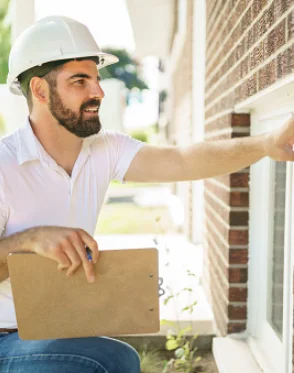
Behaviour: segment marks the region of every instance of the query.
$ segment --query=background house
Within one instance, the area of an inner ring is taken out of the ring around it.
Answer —
[[[279,127],[289,118],[293,110],[294,28],[294,2],[289,0],[226,0],[177,0],[165,2],[155,0],[139,3],[134,0],[127,0],[139,53],[143,53],[140,46],[144,44],[144,53],[155,53],[157,44],[166,43],[157,54],[161,59],[169,79],[166,131],[170,144],[187,145],[202,139],[203,134],[206,142],[261,134]],[[199,182],[177,183],[174,188],[185,205],[185,232],[193,242],[202,242],[205,249],[204,285],[215,315],[218,338],[214,339],[214,352],[220,372],[292,372],[292,313],[293,309],[292,282],[293,201],[293,164],[276,163],[266,158],[256,164],[233,174],[207,179],[203,183]],[[148,40],[142,36],[142,30],[148,30]],[[203,230],[199,230],[199,224],[203,220]],[[202,208],[202,192],[204,197],[204,208]],[[224,337],[233,334],[236,339]]]

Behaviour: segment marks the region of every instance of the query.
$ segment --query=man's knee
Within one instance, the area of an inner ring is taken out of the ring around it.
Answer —
[[[120,364],[119,369],[121,370],[118,372],[123,373],[127,372],[130,373],[140,373],[140,360],[139,356],[137,352],[133,347],[128,344],[124,342],[119,342],[121,347],[121,355],[119,360]]]

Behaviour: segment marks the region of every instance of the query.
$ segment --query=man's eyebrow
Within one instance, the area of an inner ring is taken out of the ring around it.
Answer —
[[[91,76],[87,74],[83,73],[78,73],[76,74],[75,74],[69,77],[67,80],[71,80],[76,78],[80,78],[91,79]],[[100,81],[101,81],[101,77],[99,76],[97,76],[97,80]]]

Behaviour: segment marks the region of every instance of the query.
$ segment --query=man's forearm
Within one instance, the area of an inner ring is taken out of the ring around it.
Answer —
[[[250,137],[231,139],[228,140],[208,141],[200,143],[184,148],[180,148],[180,152],[182,156],[182,167],[183,173],[181,177],[182,180],[195,180],[219,176],[219,175],[230,174],[249,166],[267,155],[267,150],[265,144],[265,135],[259,135]]]
[[[32,239],[35,235],[34,228],[32,228],[12,235],[0,240],[0,282],[4,281],[9,275],[7,263],[7,256],[11,253],[19,251],[31,251],[30,247],[30,243]]]

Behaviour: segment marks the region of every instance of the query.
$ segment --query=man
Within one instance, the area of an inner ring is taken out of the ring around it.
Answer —
[[[234,172],[248,166],[266,156],[278,161],[294,161],[294,121],[289,121],[279,130],[259,136],[214,142],[205,142],[184,148],[174,147],[159,147],[146,145],[121,133],[101,129],[98,113],[104,94],[100,86],[98,69],[118,61],[116,57],[101,52],[85,25],[64,17],[48,17],[38,22],[25,31],[14,44],[10,54],[8,84],[13,93],[26,95],[30,114],[24,126],[14,133],[2,139],[0,143],[0,247],[0,333],[0,372],[73,372],[140,373],[139,359],[135,351],[127,344],[108,338],[85,338],[65,340],[35,341],[23,341],[18,338],[17,327],[6,260],[8,253],[21,250],[31,251],[55,261],[59,270],[71,277],[82,264],[88,282],[95,282],[93,265],[98,259],[98,245],[93,236],[98,215],[109,184],[111,180],[145,182],[165,182],[201,179]],[[87,259],[86,246],[91,249],[93,262]]]

